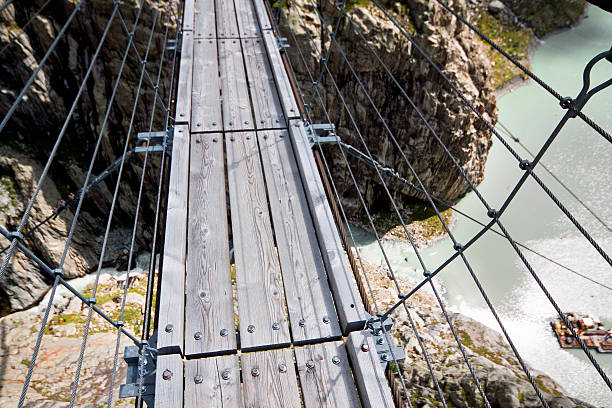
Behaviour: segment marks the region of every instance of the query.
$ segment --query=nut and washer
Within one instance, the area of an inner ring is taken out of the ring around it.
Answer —
[[[286,373],[287,371],[287,367],[284,363],[280,363],[282,364],[279,364],[278,368],[280,373]]]
[[[254,377],[258,377],[260,374],[260,370],[257,368],[253,368],[251,371],[252,376]]]
[[[165,331],[168,333],[172,332],[174,328],[175,327],[171,324],[167,324],[165,327]]]
[[[254,333],[255,331],[255,327],[254,325],[250,325],[247,327],[247,331],[250,333]]]
[[[194,378],[194,383],[199,384],[203,382],[203,377],[200,375],[196,375]]]
[[[369,345],[367,344],[362,344],[361,349],[364,353],[365,352],[369,351]]]
[[[200,332],[195,332],[194,335],[194,339],[197,340],[201,340],[202,336],[202,333]]]
[[[165,369],[162,374],[162,378],[165,380],[170,380],[172,376],[172,372],[168,369]]]
[[[323,316],[322,320],[324,324],[329,324],[330,320],[328,316]]]
[[[384,343],[384,338],[380,337],[382,338],[378,338],[376,341],[376,344],[381,345]]]
[[[305,327],[305,323],[306,323],[304,319],[300,319],[298,324],[299,324],[300,327]]]
[[[228,370],[224,370],[221,375],[222,379],[225,380],[229,380],[230,378],[230,371]]]
[[[310,360],[306,362],[306,367],[309,369],[313,369],[315,366],[313,361],[311,360]]]
[[[276,322],[272,324],[272,329],[276,331],[280,329],[280,325]]]
[[[384,361],[388,361],[388,355],[386,354],[382,354],[381,357],[382,360]]]
[[[226,329],[221,329],[220,332],[220,336],[225,337],[228,335],[228,330]]]
[[[332,359],[332,363],[336,365],[339,365],[340,364],[340,360],[339,357],[335,356]]]

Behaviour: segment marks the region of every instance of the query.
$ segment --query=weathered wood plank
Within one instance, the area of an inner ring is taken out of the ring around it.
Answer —
[[[183,348],[184,320],[185,271],[187,231],[187,209],[189,166],[189,143],[190,135],[186,125],[176,125],[174,135],[170,173],[165,235],[164,254],[159,303],[159,327],[157,345],[158,350],[162,353],[182,353]]]
[[[253,0],[256,11],[258,17],[260,28],[263,30],[268,30],[272,29],[269,17],[264,4],[264,0]]]
[[[300,116],[293,91],[288,78],[286,70],[279,52],[277,40],[274,34],[271,30],[263,30],[263,36],[272,69],[274,78],[280,95],[281,101],[286,118],[292,119]]]
[[[266,194],[264,181],[255,132],[232,133],[226,137],[227,162],[236,276],[241,346],[242,350],[256,349],[273,345],[277,346],[289,344],[290,338],[284,308],[282,280],[277,252],[275,247]]]
[[[236,130],[254,130],[254,124],[251,109],[251,105],[248,91],[240,40],[236,39],[227,39],[225,40],[219,40],[219,61],[221,77],[222,103],[224,129],[227,131]]]
[[[194,24],[194,6],[195,0],[185,0],[184,3],[183,14],[184,12],[183,19],[183,31],[192,31]]]
[[[243,378],[243,391],[245,407],[250,408],[262,407],[271,408],[297,408],[301,406],[292,354],[290,348],[280,350],[271,350],[262,352],[242,354],[241,359]]]
[[[204,355],[236,350],[236,344],[229,248],[223,146],[222,134],[213,133],[204,135],[192,135],[190,169],[187,267],[185,351],[185,355]]]
[[[334,408],[339,407],[360,407],[358,396],[354,385],[348,358],[342,341],[319,344],[296,348],[295,352],[297,365],[305,408],[324,407]]]
[[[235,0],[235,5],[237,12],[237,19],[240,38],[250,38],[261,37],[261,33],[257,19],[254,6],[251,0]]]
[[[347,339],[346,345],[350,359],[351,359],[355,377],[361,399],[363,408],[393,408],[395,407],[391,391],[382,366],[380,362],[372,336],[365,332],[358,331],[350,333]],[[366,352],[362,347],[365,343],[368,346]]]
[[[240,389],[240,372],[237,355],[214,357],[202,359],[189,360],[185,362],[185,397],[184,408],[190,408],[213,407],[220,408],[242,408],[242,401]]]
[[[265,47],[262,39],[243,39],[242,42],[248,79],[248,83],[252,98],[255,120],[255,125],[257,129],[287,128],[280,101],[269,62],[266,53]]]
[[[303,124],[300,120],[291,120],[289,128],[293,147],[313,219],[320,247],[322,253],[340,322],[343,333],[362,328],[367,319],[362,300],[357,289],[353,273],[346,256],[326,195]]]
[[[217,41],[214,39],[194,39],[194,46],[193,80],[192,101],[191,132],[209,132],[222,130],[221,109],[217,52]]]
[[[180,62],[179,80],[177,90],[176,115],[176,124],[185,124],[190,125],[191,107],[192,80],[193,64],[193,35],[191,31],[184,31],[182,39],[182,48]]]
[[[287,130],[258,131],[258,138],[266,180],[277,245],[281,264],[287,304],[294,344],[301,344],[328,338],[340,338],[341,334],[313,224],[288,134]]]
[[[195,0],[195,15],[194,38],[216,38],[215,0]]]
[[[157,361],[155,393],[155,408],[179,407],[183,407],[183,362],[180,356],[176,355],[162,355],[158,356]],[[166,373],[166,379],[164,379],[164,373]]]
[[[217,28],[218,38],[239,38],[239,34],[234,1],[230,0],[216,0],[216,8]]]

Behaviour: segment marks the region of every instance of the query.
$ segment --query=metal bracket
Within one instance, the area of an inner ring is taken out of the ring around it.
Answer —
[[[176,39],[168,39],[167,42],[167,47],[166,47],[169,52],[174,52],[175,50],[177,54],[181,54],[182,44],[182,39],[179,38],[178,40]]]
[[[139,153],[150,152],[163,152],[165,149],[167,154],[171,157],[173,137],[173,127],[170,127],[167,132],[163,131],[149,132],[139,132],[137,136],[138,141],[141,146],[135,147],[134,152]]]
[[[286,37],[277,37],[277,43],[279,51],[283,52],[286,49],[290,47],[290,45]]]
[[[147,349],[156,346],[157,334],[155,331],[151,338],[140,347],[136,346],[131,346],[125,347],[124,354],[124,359],[128,365],[126,379],[126,384],[120,384],[119,398],[132,398],[140,395],[149,408],[154,408],[156,372],[156,355]]]
[[[374,338],[376,348],[380,361],[385,367],[390,362],[404,360],[406,356],[403,348],[397,347],[393,344],[388,344],[388,340],[393,341],[393,339],[390,333],[393,323],[393,319],[389,317],[381,323],[380,319],[373,318],[369,320],[368,325],[370,332]]]
[[[312,124],[306,126],[306,130],[308,138],[310,142],[311,148],[314,144],[331,143],[336,143],[340,141],[340,137],[335,133],[335,125],[331,124]]]

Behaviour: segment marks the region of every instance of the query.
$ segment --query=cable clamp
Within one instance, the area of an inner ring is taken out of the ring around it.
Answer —
[[[21,232],[17,231],[13,232],[8,233],[8,239],[12,241],[13,240],[23,241],[24,237],[24,236]]]
[[[58,268],[57,268],[53,270],[52,271],[53,275],[56,276],[62,276],[64,273],[62,269]]]

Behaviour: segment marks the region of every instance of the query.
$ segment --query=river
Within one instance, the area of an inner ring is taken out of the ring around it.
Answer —
[[[598,406],[611,406],[612,394],[581,350],[561,350],[548,324],[557,314],[507,241],[489,232],[466,252],[467,256],[522,356],[533,367],[550,375],[572,395]],[[609,286],[612,282],[612,270],[534,181],[529,180],[518,194],[501,219],[514,239],[571,268]],[[565,127],[541,161],[579,196],[604,221],[612,225],[612,146],[580,119],[572,119]],[[575,97],[582,86],[582,70],[591,57],[612,47],[612,15],[590,5],[586,17],[577,27],[548,37],[536,51],[532,63],[533,71],[563,95]],[[533,152],[538,150],[565,112],[552,96],[532,81],[498,100],[499,120]],[[573,274],[535,255],[525,252],[529,261],[562,310],[589,313],[603,320],[608,328],[612,326],[612,292]],[[456,260],[438,275],[445,288],[445,295],[450,307],[500,331],[462,262]],[[494,209],[499,207],[523,173],[500,141],[495,140],[487,162],[484,180],[478,188]],[[612,254],[612,233],[602,225],[545,172],[540,169],[537,173],[594,237],[608,254]],[[385,248],[397,273],[420,280],[415,254],[407,244],[386,242]],[[583,110],[605,129],[612,130],[612,88],[595,95]],[[452,243],[446,239],[421,251],[428,269],[433,270],[453,253]],[[376,265],[382,265],[382,254],[373,238],[360,230],[356,241],[364,258]],[[469,194],[456,205],[461,210],[484,222],[489,221],[483,206],[474,194]],[[459,215],[453,231],[459,242],[465,242],[482,227]],[[600,62],[592,72],[593,85],[612,77],[612,63]],[[612,376],[612,354],[599,354],[593,349],[593,354],[608,376]],[[511,141],[511,145],[521,156],[529,158],[523,149]]]

